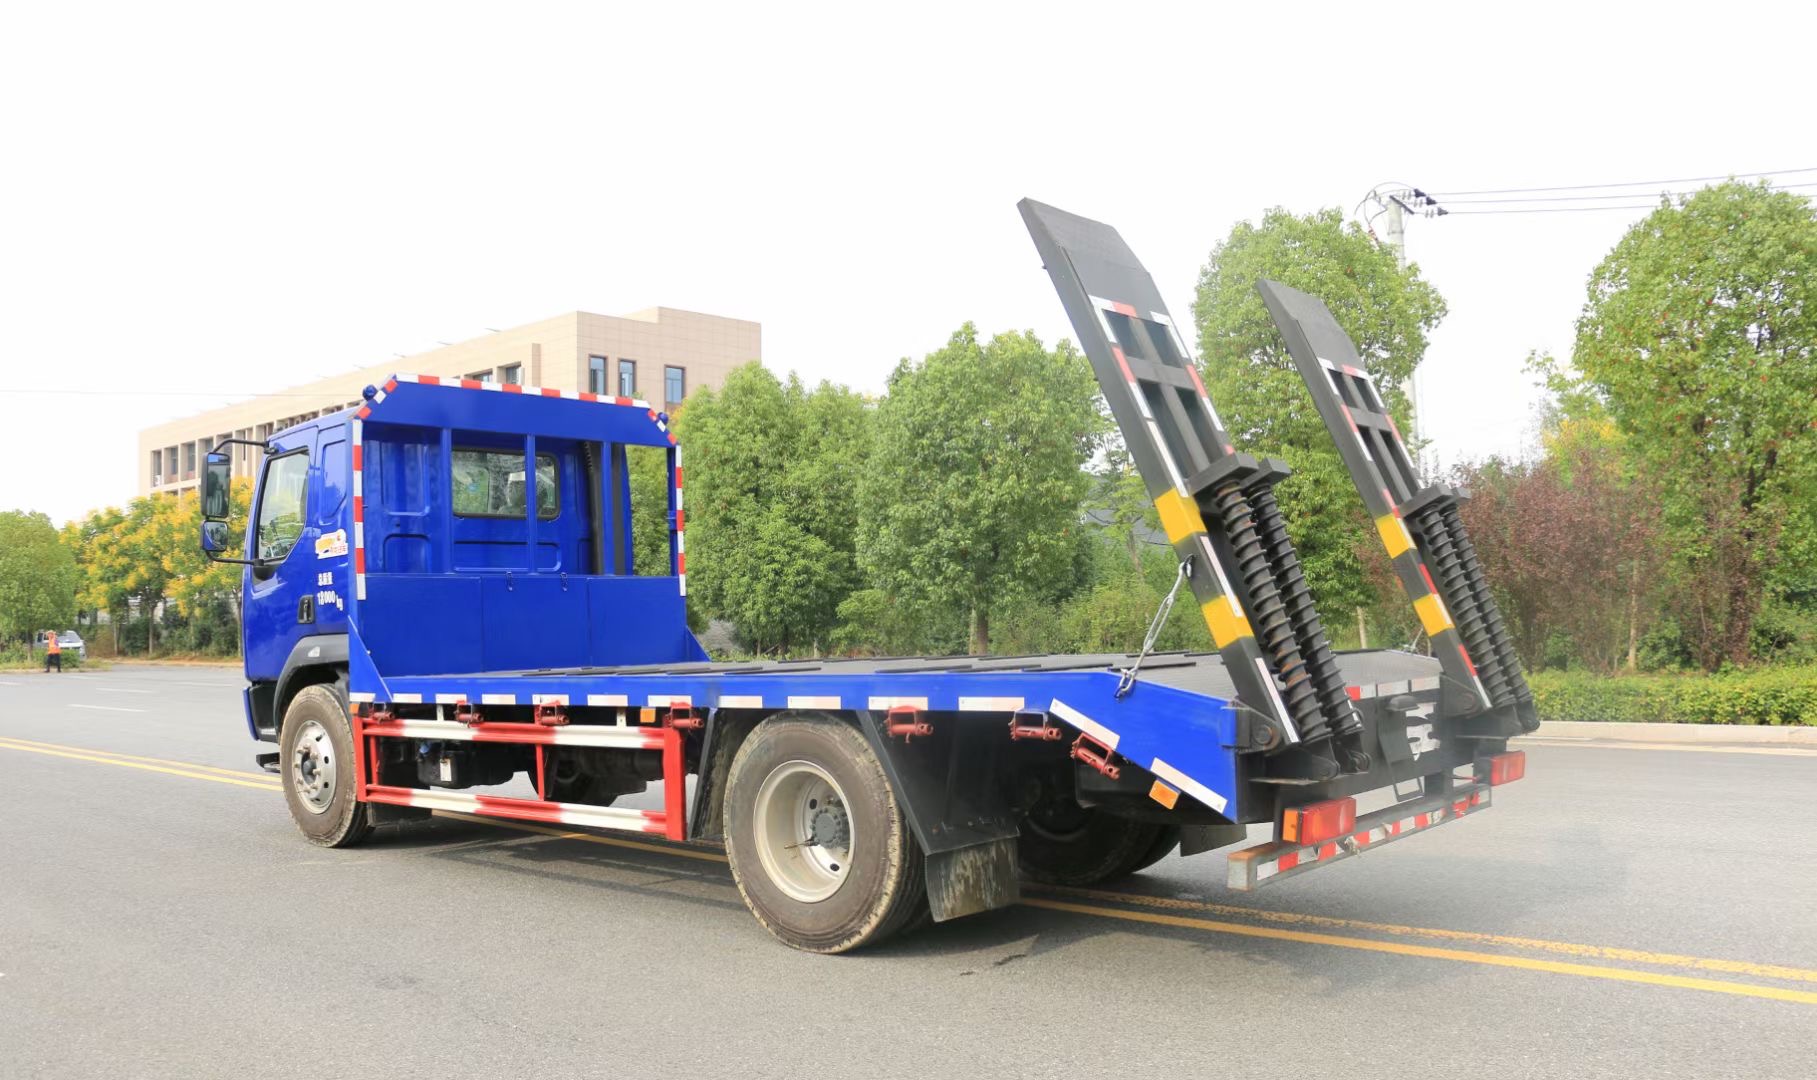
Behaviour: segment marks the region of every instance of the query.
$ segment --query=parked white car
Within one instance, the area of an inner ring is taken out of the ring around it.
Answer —
[[[86,646],[84,641],[76,632],[67,630],[58,634],[58,641],[63,653],[73,655],[79,660],[86,661]],[[34,636],[33,647],[35,651],[44,651],[46,647],[44,631]]]

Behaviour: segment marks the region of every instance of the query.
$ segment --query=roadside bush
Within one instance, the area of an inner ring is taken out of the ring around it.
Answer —
[[[1737,725],[1817,725],[1817,665],[1750,669],[1712,675],[1672,674],[1607,677],[1585,672],[1539,672],[1528,674],[1542,721],[1705,723]]]

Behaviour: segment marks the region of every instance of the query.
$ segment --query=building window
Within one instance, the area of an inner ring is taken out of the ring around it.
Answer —
[[[464,376],[465,379],[476,381],[492,381],[492,372],[488,370],[474,373]]]
[[[196,442],[183,443],[184,459],[183,480],[194,478],[196,467]]]
[[[675,366],[665,366],[664,373],[665,407],[671,411],[681,403],[685,394],[685,373],[683,368]]]
[[[588,391],[597,394],[608,393],[607,378],[607,359],[602,356],[590,356],[588,362]]]
[[[500,367],[498,380],[501,384],[522,385],[522,364],[512,364]]]
[[[635,360],[620,358],[618,362],[618,381],[617,392],[619,396],[634,397],[636,393],[636,364]]]
[[[161,450],[153,450],[150,454],[150,463],[151,483],[155,486],[162,482],[162,472],[161,465],[163,456]]]

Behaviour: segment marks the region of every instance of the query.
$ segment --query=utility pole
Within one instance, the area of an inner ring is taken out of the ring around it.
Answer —
[[[1376,235],[1374,224],[1377,218],[1382,219],[1381,241],[1393,250],[1398,268],[1405,270],[1407,263],[1405,244],[1405,218],[1409,214],[1425,217],[1442,216],[1449,213],[1423,191],[1410,185],[1391,183],[1375,185],[1358,205],[1358,213],[1368,204],[1376,209],[1362,220],[1371,237]],[[1416,472],[1424,478],[1426,473],[1418,457],[1423,440],[1423,409],[1419,394],[1418,370],[1417,366],[1401,384],[1401,389],[1409,404],[1412,436],[1409,452],[1415,455],[1413,465]],[[1365,609],[1359,605],[1356,609],[1359,648],[1369,648],[1369,643]]]
[[[1399,183],[1383,183],[1375,186],[1357,206],[1359,212],[1367,205],[1374,205],[1375,211],[1364,218],[1364,226],[1372,236],[1376,236],[1375,221],[1382,218],[1381,241],[1393,250],[1399,268],[1405,269],[1407,262],[1405,246],[1405,218],[1409,215],[1432,218],[1447,215],[1447,211],[1434,199],[1418,188]],[[1425,472],[1417,458],[1423,438],[1422,408],[1417,367],[1402,384],[1401,389],[1409,404],[1412,436],[1410,451],[1416,455],[1415,468],[1423,477]]]

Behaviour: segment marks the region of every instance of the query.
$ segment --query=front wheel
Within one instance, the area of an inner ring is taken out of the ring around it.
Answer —
[[[284,779],[285,798],[295,823],[310,842],[327,847],[348,847],[361,842],[372,829],[367,806],[355,800],[355,772],[351,727],[343,695],[334,686],[319,684],[305,687],[294,697],[285,712],[280,737],[280,774]]]
[[[861,733],[851,725],[825,715],[783,715],[761,723],[739,749],[729,771],[725,801],[726,848],[734,879],[748,907],[768,931],[791,947],[818,953],[837,953],[879,942],[917,921],[926,905],[923,857],[878,760]]]

